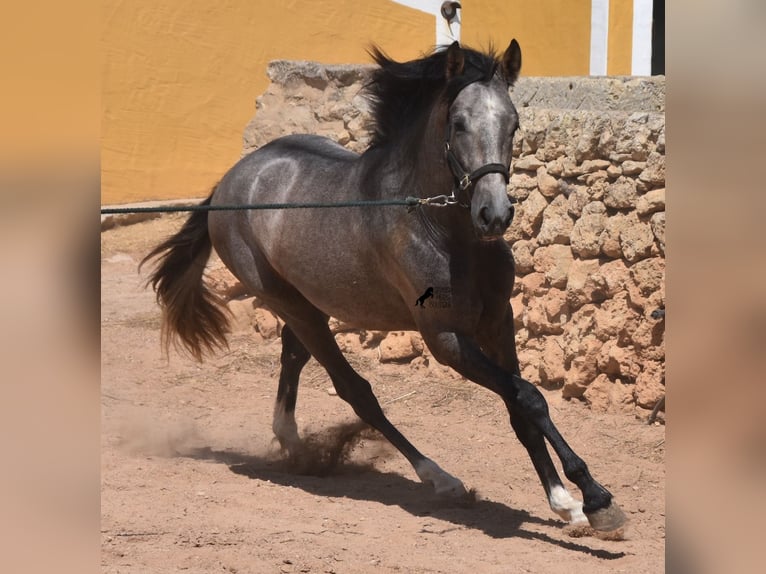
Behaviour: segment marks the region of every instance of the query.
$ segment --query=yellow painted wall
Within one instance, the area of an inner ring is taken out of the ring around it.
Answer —
[[[609,17],[609,25],[607,71],[608,75],[630,75],[632,64],[632,37],[633,15],[633,0],[610,0]]]
[[[266,64],[273,59],[310,59],[328,63],[369,62],[365,50],[373,40],[394,57],[402,59],[414,58],[434,43],[434,18],[391,2],[346,0],[319,1],[215,0],[104,0],[102,18],[103,31],[102,142],[102,204],[203,195],[240,156],[243,129],[255,111],[254,100],[267,87]]]
[[[468,0],[463,2],[461,40],[466,44],[477,47],[486,47],[492,41],[498,50],[504,50],[513,36],[519,41],[522,51],[522,75],[528,76],[589,75],[591,0]]]
[[[101,132],[102,204],[120,203],[144,200],[203,196],[240,155],[243,128],[255,112],[254,100],[267,88],[266,64],[272,59],[306,59],[329,63],[369,63],[366,49],[373,41],[398,60],[416,58],[433,45],[435,29],[434,17],[388,0],[102,0],[102,127]],[[502,51],[513,36],[520,42],[523,54],[522,75],[588,75],[589,67],[591,1],[581,0],[463,0],[461,41],[479,49],[493,44]],[[629,74],[632,0],[611,0],[608,73]]]

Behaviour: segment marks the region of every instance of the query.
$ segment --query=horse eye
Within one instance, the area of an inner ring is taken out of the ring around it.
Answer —
[[[467,131],[466,124],[462,121],[460,120],[456,120],[454,124],[454,131],[457,133],[463,133]]]

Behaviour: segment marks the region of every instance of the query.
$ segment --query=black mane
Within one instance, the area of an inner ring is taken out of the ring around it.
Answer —
[[[463,73],[446,82],[447,49],[436,51],[420,59],[400,63],[386,56],[376,45],[369,53],[379,67],[374,71],[366,89],[372,104],[371,147],[379,146],[392,141],[414,126],[419,118],[433,105],[437,96],[441,95],[450,103],[464,87],[477,81],[489,81],[493,76],[500,62],[493,50],[485,53],[462,47],[465,62]]]

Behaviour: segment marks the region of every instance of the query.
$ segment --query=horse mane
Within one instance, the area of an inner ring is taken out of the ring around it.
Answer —
[[[463,46],[464,62],[463,73],[446,81],[447,49],[438,49],[419,59],[406,62],[398,62],[390,58],[377,46],[373,46],[369,52],[374,61],[378,64],[365,88],[371,103],[372,118],[370,123],[371,141],[370,147],[377,147],[397,139],[413,127],[435,102],[438,96],[443,97],[446,103],[451,103],[463,88],[474,82],[491,80],[499,64],[497,55],[491,47],[486,54]]]

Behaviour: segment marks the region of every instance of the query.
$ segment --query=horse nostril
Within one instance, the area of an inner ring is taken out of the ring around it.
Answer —
[[[508,226],[509,228],[514,216],[514,210],[513,206],[511,206],[508,212],[508,214],[504,221],[504,225],[507,230]]]
[[[489,225],[490,221],[489,215],[488,214],[488,210],[487,206],[484,206],[480,208],[479,213],[479,217],[483,224],[485,225]]]

